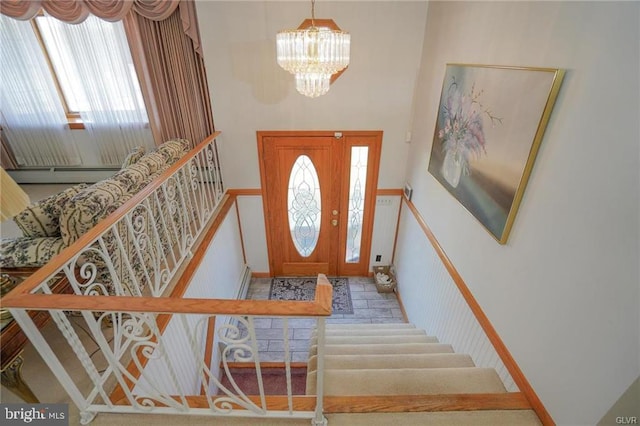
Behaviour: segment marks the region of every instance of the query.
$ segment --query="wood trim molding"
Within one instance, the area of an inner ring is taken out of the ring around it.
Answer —
[[[403,303],[399,289],[396,287],[394,290],[403,318],[406,323],[409,323],[408,317]]]
[[[182,313],[186,314],[227,315],[282,316],[297,316],[306,317],[331,316],[331,298],[332,288],[330,284],[326,285],[318,283],[315,301],[292,301],[246,300],[191,298],[186,299],[178,298],[163,298],[120,296],[94,296],[51,294],[41,294],[13,295],[2,305],[7,307],[32,310],[83,310],[103,312],[120,312],[125,308],[127,312],[171,314]]]
[[[379,188],[376,191],[376,196],[402,196],[403,194],[403,190],[401,189],[393,188],[389,189]]]
[[[226,192],[230,195],[237,196],[263,196],[262,188],[229,188]],[[375,196],[403,196],[403,190],[399,188],[392,188],[388,189],[380,188],[375,191]]]
[[[398,214],[395,229],[395,233],[393,243],[393,247],[391,256],[391,260],[392,264],[395,264],[395,258],[399,232],[402,214],[403,204],[402,199],[405,199],[404,194],[401,199],[400,204],[398,210]]]
[[[324,414],[341,413],[370,413],[421,412],[466,411],[489,410],[527,410],[531,408],[522,393],[515,392],[511,393],[487,394],[418,395],[392,395],[370,396],[325,396],[323,400]],[[292,399],[293,411],[315,411],[316,395],[303,396],[293,395]],[[267,409],[277,411],[288,411],[288,397],[284,395],[267,395],[265,398]],[[206,396],[185,396],[190,408],[209,408],[209,402]],[[261,400],[259,396],[246,396],[257,405],[261,407]],[[117,405],[129,405],[127,399],[123,398],[113,403]],[[243,408],[234,404],[234,410]],[[173,396],[178,401],[182,401],[179,397]]]
[[[262,189],[260,188],[241,188],[237,189],[231,188],[226,191],[229,195],[238,196],[262,196],[263,194]]]
[[[243,260],[243,262],[246,266],[247,262],[247,259],[244,241],[244,237],[242,227],[242,223],[241,219],[239,206],[237,202],[233,204],[235,204],[235,208],[238,227],[238,230],[240,238],[240,242]]]
[[[411,212],[428,239],[458,288],[469,307],[510,374],[519,389],[525,396],[538,416],[543,425],[555,425],[555,423],[509,351],[459,273],[449,258],[431,230],[426,223],[413,203],[405,197],[403,197],[404,202]]]

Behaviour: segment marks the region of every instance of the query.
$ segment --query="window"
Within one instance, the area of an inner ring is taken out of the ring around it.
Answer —
[[[88,119],[82,113],[105,109],[122,112],[144,111],[145,107],[134,66],[127,46],[123,49],[124,31],[120,22],[114,23],[107,22],[91,16],[80,24],[73,25],[60,22],[54,18],[41,14],[31,22],[47,62],[71,128],[84,128],[82,121]],[[88,85],[96,82],[100,88],[98,98],[104,98],[97,102],[90,97],[97,95]],[[86,57],[88,52],[98,53],[91,58]],[[87,74],[91,74],[93,78],[87,78]],[[110,100],[105,101],[105,94]]]
[[[154,144],[147,115],[125,32],[122,22],[111,23],[92,16],[79,24],[67,24],[48,16],[40,16],[29,22],[16,20],[0,15],[0,61],[3,65],[0,69],[0,123],[6,130],[7,140],[21,166],[89,165],[94,166],[118,166],[129,152],[136,147],[152,148]],[[69,128],[85,128],[87,133],[69,137]]]

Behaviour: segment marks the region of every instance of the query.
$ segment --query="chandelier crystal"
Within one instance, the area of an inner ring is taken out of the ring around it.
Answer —
[[[322,26],[317,28],[315,21],[314,0],[312,0],[312,10],[311,27],[302,29],[278,31],[276,38],[277,62],[283,69],[295,75],[297,91],[303,95],[310,97],[320,96],[328,92],[331,81],[331,76],[341,71],[349,65],[350,47],[350,33]]]

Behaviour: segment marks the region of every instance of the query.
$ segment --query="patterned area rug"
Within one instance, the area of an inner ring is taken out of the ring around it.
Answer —
[[[272,279],[269,295],[269,300],[293,300],[306,301],[314,299],[317,277],[277,277]],[[353,306],[347,278],[328,278],[333,287],[333,295],[332,300],[333,314],[353,314]]]

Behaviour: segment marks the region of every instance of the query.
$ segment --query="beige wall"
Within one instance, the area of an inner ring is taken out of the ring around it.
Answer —
[[[305,18],[310,17],[310,2],[213,1],[196,3],[212,100],[216,129],[223,131],[219,141],[225,182],[229,188],[258,188],[260,184],[255,131],[260,130],[383,130],[384,134],[379,182],[380,188],[397,188],[402,186],[405,175],[405,162],[409,147],[404,138],[410,127],[412,100],[420,60],[426,15],[426,2],[335,2],[321,1],[316,4],[316,17],[333,19],[343,29],[352,33],[352,55],[349,69],[336,81],[327,95],[314,99],[305,98],[295,91],[293,76],[280,68],[275,61],[275,35],[279,30],[297,27]]]
[[[640,374],[639,253],[639,75],[640,3],[634,2],[430,2],[416,102],[408,178],[414,189],[413,201],[457,268],[556,422],[561,425],[595,424]],[[501,247],[485,230],[427,171],[445,63],[452,62],[566,68],[567,73],[508,243]],[[415,277],[422,275],[416,264]]]
[[[275,58],[275,36],[279,30],[297,27],[302,21],[310,16],[310,1],[232,1],[198,1],[197,10],[216,126],[223,133],[218,139],[225,186],[229,188],[260,188],[256,130],[380,130],[384,131],[378,188],[399,188],[403,186],[409,145],[405,140],[411,125],[413,95],[420,62],[427,9],[426,2],[337,2],[321,1],[316,4],[316,17],[331,18],[343,29],[350,32],[352,40],[351,61],[349,68],[333,85],[329,93],[319,98],[310,99],[296,93],[293,77],[277,65]],[[264,232],[264,220],[260,199],[255,199],[259,209],[241,209],[243,229],[250,226],[255,232],[244,232],[245,245],[254,248],[247,253],[247,261],[255,272],[267,272],[268,266]],[[376,217],[371,255],[381,254],[383,263],[390,261],[394,234],[386,231],[395,228],[397,219],[386,214],[387,206]]]

